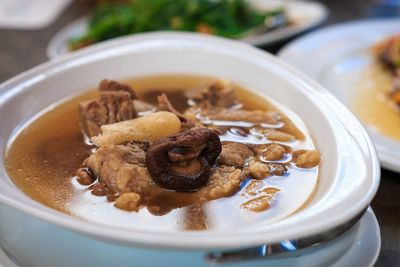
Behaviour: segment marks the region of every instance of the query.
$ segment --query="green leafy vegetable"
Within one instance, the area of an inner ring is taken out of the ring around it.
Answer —
[[[278,10],[265,12],[261,12],[254,9],[244,0],[131,0],[118,3],[104,3],[97,6],[94,11],[89,20],[87,33],[79,38],[70,40],[69,44],[71,49],[75,49],[108,39],[133,33],[163,30],[194,31],[218,35],[231,38],[237,38],[243,33],[250,29],[262,24],[267,17],[282,14],[283,10]]]

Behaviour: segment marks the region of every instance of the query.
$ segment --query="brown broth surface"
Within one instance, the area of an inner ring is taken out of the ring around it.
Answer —
[[[317,182],[318,168],[308,169],[291,168],[289,176],[284,177],[272,176],[261,181],[265,187],[279,188],[280,192],[268,211],[257,213],[241,209],[241,205],[249,199],[243,189],[233,196],[203,203],[195,203],[190,201],[190,193],[173,194],[169,192],[162,193],[154,201],[164,209],[173,211],[161,216],[154,215],[144,208],[137,212],[128,212],[117,209],[103,197],[94,196],[87,188],[77,183],[73,176],[83,161],[90,153],[90,147],[85,144],[79,124],[78,103],[97,97],[96,90],[90,90],[78,96],[66,100],[49,111],[46,111],[21,131],[7,150],[5,162],[9,174],[13,181],[22,191],[33,199],[57,210],[93,221],[105,224],[127,228],[161,230],[159,231],[214,229],[226,228],[266,220],[272,221],[288,215],[279,214],[279,203],[284,206],[293,201],[298,201],[296,210],[303,206],[309,198]],[[159,92],[166,92],[174,106],[181,111],[187,107],[183,91],[210,79],[206,77],[174,75],[147,77],[124,81],[135,89],[140,99],[154,103]],[[298,119],[287,117],[282,114],[285,122],[284,128],[299,139],[291,145],[293,149],[314,149],[313,144],[303,125],[297,125]],[[235,85],[236,94],[246,109],[277,110],[274,106],[263,97]],[[299,184],[307,184],[303,190]],[[294,193],[290,200],[288,193]]]

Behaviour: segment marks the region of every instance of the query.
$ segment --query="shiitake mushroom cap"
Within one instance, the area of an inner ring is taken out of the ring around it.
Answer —
[[[212,130],[205,128],[198,128],[196,129],[184,131],[172,136],[160,139],[152,144],[147,151],[146,158],[146,166],[150,175],[155,183],[166,189],[183,192],[196,191],[207,183],[211,167],[215,162],[221,152],[221,143],[218,135]],[[175,157],[171,159],[170,154],[180,153],[180,151],[188,151],[191,153],[182,154],[182,160],[183,166],[176,161],[181,157]],[[194,161],[199,168],[198,171],[189,170],[185,172],[185,164],[190,167]],[[177,168],[184,171],[176,172]],[[202,150],[196,152],[196,149]]]

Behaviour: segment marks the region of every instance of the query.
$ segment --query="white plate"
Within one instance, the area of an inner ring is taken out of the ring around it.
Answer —
[[[249,0],[254,6],[261,10],[268,10],[280,7],[284,8],[288,15],[291,21],[295,22],[293,25],[285,27],[260,35],[243,39],[246,42],[258,46],[262,46],[281,41],[316,26],[326,18],[328,13],[326,7],[320,3],[311,1],[293,0]],[[69,39],[78,37],[84,34],[87,29],[86,25],[87,21],[87,17],[83,17],[71,23],[65,27],[54,36],[49,43],[47,49],[47,54],[50,59],[57,57],[68,52],[67,43]]]
[[[115,259],[118,259],[118,266],[132,266],[132,255],[134,252],[128,248],[122,250],[114,245],[104,243],[80,236],[66,233],[71,236],[69,242],[71,245],[68,251],[63,251],[59,249],[55,249],[45,257],[42,256],[48,248],[49,243],[51,239],[43,242],[36,236],[45,233],[50,234],[57,230],[56,236],[61,233],[53,224],[46,228],[40,227],[32,221],[28,226],[32,227],[31,236],[22,236],[17,226],[9,232],[13,239],[18,250],[30,251],[32,258],[31,262],[33,266],[49,266],[49,264],[59,263],[63,266],[86,266],[85,264],[101,267],[115,264]],[[337,240],[332,241],[330,245],[323,248],[313,253],[308,254],[295,258],[291,258],[280,260],[264,260],[235,264],[228,264],[227,267],[231,266],[240,267],[251,266],[255,267],[260,266],[280,267],[285,266],[315,266],[316,262],[321,262],[321,257],[328,256],[333,251],[345,250],[344,255],[330,263],[330,267],[372,267],[376,261],[380,252],[381,240],[379,226],[376,218],[371,208],[369,208],[361,220],[358,226],[342,237]],[[179,257],[184,258],[177,262],[175,262],[170,266],[181,266],[186,263],[190,262],[190,266],[197,267],[216,266],[205,263],[201,257],[182,252]],[[159,266],[164,265],[155,258],[149,259],[147,254],[144,252],[139,255],[140,262],[134,261],[139,266]],[[11,260],[4,251],[0,248],[0,266],[5,267],[18,267]],[[91,247],[91,254],[85,255],[75,244]],[[340,241],[351,235],[355,235],[354,240],[348,249],[345,241]],[[71,255],[75,255],[75,257],[65,257],[64,254]],[[60,263],[61,258],[68,261]],[[334,247],[346,246],[345,248],[336,248]],[[8,251],[12,253],[15,251]]]
[[[72,0],[54,0],[50,1],[46,0],[37,0],[33,1],[21,0],[2,0],[0,3],[0,28],[26,30],[37,30],[46,27],[51,24],[71,1]]]
[[[367,68],[371,61],[371,54],[368,50],[371,46],[383,39],[395,33],[400,33],[400,19],[381,19],[377,20],[365,20],[341,24],[322,29],[305,36],[285,46],[279,53],[279,57],[294,66],[320,83],[329,90],[345,104],[351,109],[350,103],[358,80],[361,76],[362,72]],[[374,142],[377,149],[382,166],[393,171],[400,172],[400,142],[384,136],[376,131],[369,129],[369,133]]]

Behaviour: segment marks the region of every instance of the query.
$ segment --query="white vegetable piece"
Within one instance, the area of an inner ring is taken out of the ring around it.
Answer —
[[[158,112],[134,119],[111,124],[101,126],[102,134],[91,138],[95,145],[99,147],[112,144],[119,144],[131,141],[153,141],[178,133],[181,128],[181,123],[178,117],[174,113],[163,111]]]

